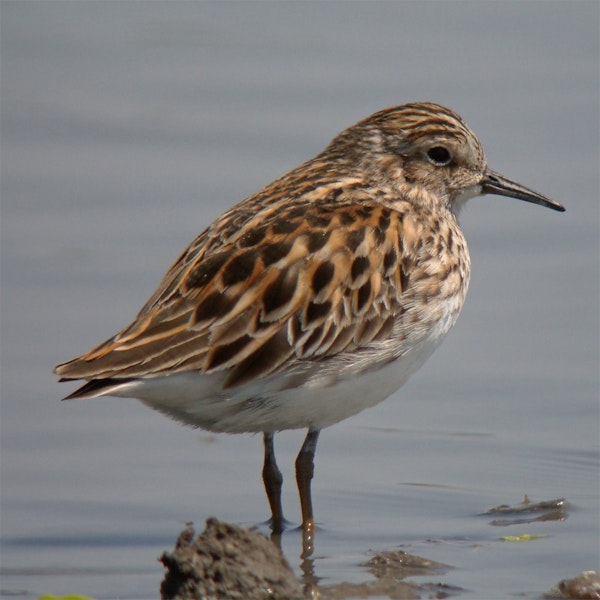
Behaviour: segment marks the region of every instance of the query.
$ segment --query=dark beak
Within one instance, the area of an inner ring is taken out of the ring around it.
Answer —
[[[564,212],[565,208],[560,204],[503,176],[491,170],[487,169],[481,182],[481,186],[482,194],[488,194],[499,195],[516,198],[522,200],[543,206],[557,211]]]

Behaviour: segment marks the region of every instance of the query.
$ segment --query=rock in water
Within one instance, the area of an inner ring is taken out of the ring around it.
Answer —
[[[163,600],[278,600],[299,600],[303,598],[301,586],[279,548],[262,535],[241,527],[212,518],[207,520],[205,531],[194,540],[195,530],[190,526],[180,533],[173,553],[164,552],[160,560],[168,570],[160,587]]]

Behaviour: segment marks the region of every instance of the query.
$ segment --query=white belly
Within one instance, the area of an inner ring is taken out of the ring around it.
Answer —
[[[333,382],[329,376],[309,375],[304,383],[291,385],[285,374],[268,378],[236,388],[223,390],[221,386],[226,375],[220,374],[206,375],[191,373],[135,380],[110,391],[110,396],[133,397],[183,423],[212,431],[234,433],[272,431],[302,428],[320,429],[332,425],[384,400],[403,385],[406,381],[426,360],[439,344],[452,323],[447,322],[438,324],[427,338],[397,359],[389,362],[382,367],[353,375],[351,365],[346,369],[347,373]]]

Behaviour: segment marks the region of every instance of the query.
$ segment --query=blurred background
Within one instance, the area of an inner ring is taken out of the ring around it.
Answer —
[[[325,583],[368,581],[370,575],[358,566],[371,550],[404,549],[455,567],[440,579],[483,598],[539,595],[560,579],[598,566],[599,176],[599,5],[596,1],[517,2],[54,2],[1,2],[1,341],[1,461],[2,597],[78,593],[100,598],[156,598],[163,570],[155,558],[171,547],[186,520],[200,528],[210,515],[253,526],[268,517],[261,479],[262,437],[215,435],[182,427],[132,400],[106,399],[60,403],[73,386],[56,383],[50,369],[114,334],[131,320],[183,248],[222,211],[321,150],[340,130],[384,107],[423,99],[450,106],[466,119],[483,143],[490,167],[563,203],[568,212],[560,214],[511,199],[489,196],[472,200],[460,216],[472,255],[473,273],[468,300],[455,330],[418,374],[387,402],[323,432],[317,453],[313,496],[318,523],[313,569]],[[568,519],[499,528],[480,515],[494,505],[519,503],[526,494],[534,501],[565,497],[569,503]],[[277,456],[284,475],[284,507],[288,520],[300,522],[292,465],[305,432],[285,432],[276,437]],[[284,552],[299,573],[300,535],[292,530],[283,535]],[[527,543],[509,544],[500,538],[524,533],[546,536]]]

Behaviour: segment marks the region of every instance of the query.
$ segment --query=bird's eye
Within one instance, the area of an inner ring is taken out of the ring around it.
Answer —
[[[451,159],[450,152],[445,148],[440,146],[436,146],[429,149],[426,154],[428,159],[435,165],[440,166],[444,166],[450,163]]]

